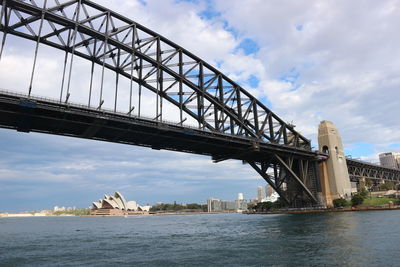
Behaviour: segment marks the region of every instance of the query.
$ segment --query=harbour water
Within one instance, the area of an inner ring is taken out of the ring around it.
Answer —
[[[75,217],[0,218],[0,266],[75,266],[79,265],[114,266],[337,266],[400,266],[398,255],[400,251],[400,211],[387,211],[305,214],[260,215],[222,214],[150,216],[144,217],[111,217],[107,218]]]

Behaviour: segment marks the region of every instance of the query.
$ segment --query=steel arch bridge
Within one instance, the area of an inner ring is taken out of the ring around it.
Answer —
[[[30,83],[27,87],[26,94],[18,94],[4,91],[0,91],[0,127],[28,132],[32,131],[152,147],[156,149],[166,149],[212,156],[215,163],[227,159],[238,159],[251,165],[280,195],[282,200],[293,206],[316,205],[320,203],[318,196],[320,189],[317,164],[318,153],[312,151],[310,141],[296,131],[292,125],[286,123],[246,90],[209,64],[173,42],[145,27],[123,16],[93,2],[85,0],[1,0],[0,30],[3,34],[1,42],[0,61],[9,34],[35,42]],[[40,54],[39,48],[43,45],[54,48],[64,54],[62,79],[59,91],[59,100],[34,97],[32,92],[37,60]],[[74,67],[74,58],[82,58],[91,64],[90,84],[87,89],[88,101],[84,104],[77,105],[70,102],[71,90],[71,72]],[[143,113],[143,92],[152,92],[155,99],[155,117],[145,118]],[[126,79],[130,82],[128,112],[121,113],[118,107],[121,100],[121,79]],[[101,67],[99,97],[94,98],[94,66]],[[175,123],[165,122],[166,104],[176,107]],[[115,73],[115,87],[105,87],[105,69]],[[196,128],[190,127],[184,123],[188,118],[196,122]],[[102,107],[105,101],[114,103],[111,111]],[[112,90],[114,96],[111,101],[103,96]]]

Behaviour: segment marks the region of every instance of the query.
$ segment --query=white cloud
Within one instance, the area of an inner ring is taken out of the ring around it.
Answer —
[[[272,109],[286,121],[294,121],[300,131],[315,140],[317,126],[320,120],[327,119],[332,120],[338,127],[346,144],[361,142],[372,144],[375,150],[379,149],[390,150],[387,145],[400,142],[400,126],[397,117],[400,94],[400,80],[398,75],[400,51],[398,44],[400,40],[396,27],[400,22],[400,7],[396,1],[361,1],[357,2],[345,1],[245,1],[229,1],[215,0],[216,10],[221,12],[224,19],[242,35],[256,40],[260,48],[257,56],[265,70],[259,77],[261,81],[259,89],[272,103]],[[294,73],[296,77],[289,81],[284,80]]]

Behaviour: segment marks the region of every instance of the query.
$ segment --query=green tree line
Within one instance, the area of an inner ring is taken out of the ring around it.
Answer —
[[[278,199],[277,201],[273,202],[268,202],[270,201],[264,202],[260,202],[253,206],[249,206],[250,211],[251,210],[254,210],[260,212],[271,211],[280,209],[285,208],[287,208],[287,205],[282,200]]]
[[[206,204],[202,204],[192,203],[184,205],[180,204],[173,203],[173,204],[166,203],[162,203],[151,207],[150,210],[151,212],[164,211],[175,211],[173,212],[180,211],[187,211],[200,212],[198,211],[206,212],[207,210],[207,206]]]

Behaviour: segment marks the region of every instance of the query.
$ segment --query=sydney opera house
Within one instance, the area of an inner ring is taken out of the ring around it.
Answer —
[[[134,201],[126,201],[122,194],[116,191],[113,196],[104,195],[104,198],[92,203],[92,208],[91,215],[106,216],[114,216],[135,215],[148,214],[150,206],[140,206]]]

